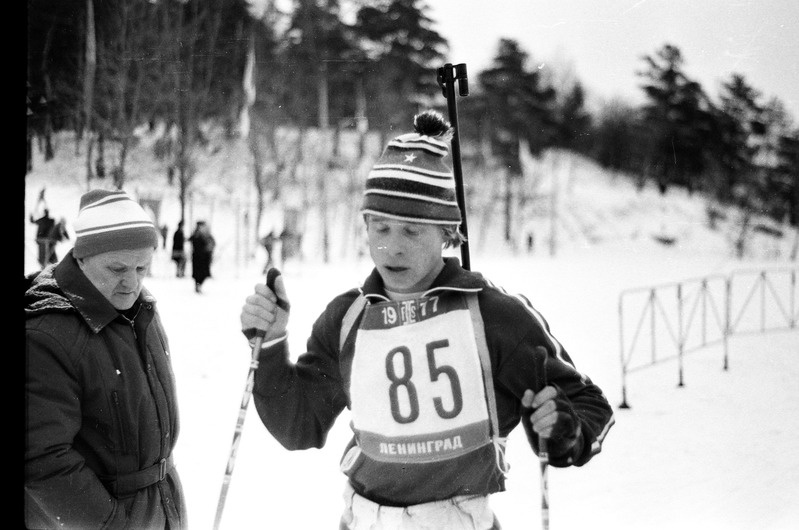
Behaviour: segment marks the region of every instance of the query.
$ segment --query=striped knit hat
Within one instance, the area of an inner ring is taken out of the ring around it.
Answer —
[[[407,222],[446,225],[459,225],[462,220],[456,197],[455,182],[452,169],[443,161],[449,150],[447,142],[451,133],[451,127],[438,112],[429,110],[414,116],[414,132],[401,135],[390,141],[367,177],[361,214],[372,214]]]
[[[76,235],[73,256],[78,259],[84,258],[111,251],[126,249],[130,250],[158,246],[158,233],[152,220],[142,207],[123,191],[113,191],[97,189],[86,193],[81,197],[79,214],[74,224]]]

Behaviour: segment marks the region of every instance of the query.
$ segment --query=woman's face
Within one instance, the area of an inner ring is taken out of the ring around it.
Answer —
[[[375,265],[383,280],[386,289],[397,293],[414,293],[426,290],[444,267],[442,252],[444,237],[441,227],[436,225],[404,222],[368,214],[366,220],[367,232],[370,254]]]
[[[131,308],[143,288],[143,280],[151,265],[154,252],[154,248],[148,247],[143,249],[111,251],[84,258],[78,260],[80,268],[91,282],[114,307],[119,310],[125,310]]]

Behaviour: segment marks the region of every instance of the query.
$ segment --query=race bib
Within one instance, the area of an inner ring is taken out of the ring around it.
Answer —
[[[362,451],[375,460],[391,462],[419,463],[444,460],[462,455],[490,443],[489,420],[483,375],[470,314],[465,298],[457,296],[438,297],[432,296],[412,300],[384,302],[367,306],[356,339],[351,380],[352,425]]]

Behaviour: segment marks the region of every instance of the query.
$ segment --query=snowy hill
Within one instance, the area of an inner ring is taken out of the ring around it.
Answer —
[[[675,253],[684,252],[728,258],[733,255],[733,242],[739,230],[741,214],[732,208],[723,209],[699,196],[675,188],[662,196],[650,185],[637,190],[630,178],[608,173],[589,160],[569,153],[550,151],[539,159],[528,159],[525,164],[525,178],[516,193],[526,195],[525,207],[518,206],[512,211],[514,240],[509,244],[503,240],[504,190],[496,189],[503,179],[488,179],[465,174],[471,253],[495,257],[524,255],[551,256],[566,252],[598,250],[611,247],[642,248],[665,246]],[[208,220],[218,243],[218,272],[238,272],[252,260],[264,258],[256,243],[254,187],[251,182],[251,156],[243,142],[217,143],[201,156],[187,214],[187,230],[199,219]],[[78,150],[68,135],[57,136],[56,158],[45,163],[39,150],[35,150],[33,171],[26,176],[25,213],[34,212],[40,191],[44,189],[51,215],[71,221],[77,213],[80,195],[88,189],[85,179],[85,155]],[[177,185],[167,185],[165,165],[152,156],[153,141],[144,135],[138,146],[128,154],[126,191],[152,205],[154,218],[172,234],[180,216]],[[329,193],[327,216],[331,224],[331,261],[355,259],[363,247],[358,247],[360,222],[357,218],[358,192],[348,197],[334,191]],[[784,261],[796,256],[797,230],[756,217],[752,224],[770,229],[751,232],[745,255],[747,259]],[[315,184],[310,194],[300,190],[281,204],[268,204],[267,216],[278,226],[287,201],[293,201],[304,216],[303,256],[310,261],[322,260],[318,201]],[[38,268],[35,260],[34,225],[25,219],[25,272]],[[346,177],[360,184],[370,164],[368,160],[348,169]],[[111,187],[109,178],[92,180],[92,187]],[[710,229],[709,208],[717,211],[716,226]],[[69,241],[59,246],[59,257],[70,247]],[[372,145],[373,157],[379,152],[379,146]]]

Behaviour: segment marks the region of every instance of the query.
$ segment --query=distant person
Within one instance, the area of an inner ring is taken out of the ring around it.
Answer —
[[[500,529],[488,497],[505,489],[505,448],[508,435],[521,422],[534,452],[539,453],[539,437],[547,441],[550,464],[557,467],[582,466],[600,451],[606,434],[614,422],[613,411],[601,389],[577,369],[563,346],[556,340],[543,316],[522,296],[511,296],[478,273],[463,269],[456,257],[443,257],[444,248],[459,246],[464,240],[459,228],[462,221],[451,167],[445,161],[451,129],[441,115],[430,110],[414,117],[415,131],[392,139],[366,180],[362,209],[374,269],[362,285],[336,296],[313,325],[306,352],[295,359],[288,350],[287,331],[289,312],[277,306],[278,299],[289,302],[282,275],[277,278],[274,291],[260,283],[246,299],[240,316],[243,333],[253,342],[256,329],[265,331],[254,380],[253,399],[262,422],[277,441],[290,451],[322,447],[340,412],[350,408],[352,435],[339,464],[346,478],[341,530],[388,529]]]
[[[162,249],[166,249],[169,230],[167,225],[165,224],[160,227],[160,231],[162,242]]]
[[[159,243],[157,230],[143,209],[123,191],[91,190],[80,198],[80,212],[74,224],[76,238],[74,246],[61,261],[26,279],[25,308],[26,350],[25,527],[33,529],[141,529],[178,530],[187,528],[184,494],[172,457],[179,430],[178,405],[167,340],[153,297],[142,284]]]
[[[181,278],[185,277],[185,267],[187,261],[185,249],[185,235],[183,231],[184,224],[184,220],[180,220],[172,238],[172,248],[171,259],[175,262],[176,268],[176,277]]]
[[[533,252],[534,251],[535,239],[534,232],[532,231],[528,231],[526,239],[526,244],[527,252],[528,254]]]
[[[264,274],[271,268],[275,265],[274,254],[275,251],[274,246],[275,242],[279,239],[274,235],[274,231],[270,231],[270,232],[261,238],[260,241],[261,245],[264,247],[267,257],[264,269]]]
[[[294,258],[298,260],[302,260],[302,233],[286,226],[279,236],[281,252],[280,253],[282,262],[285,264],[286,260]]]
[[[60,217],[53,227],[51,234],[51,238],[53,242],[51,253],[51,260],[56,260],[50,262],[57,262],[58,258],[57,245],[63,241],[69,240],[70,236],[67,227],[67,223],[65,217]]]
[[[195,292],[202,293],[203,284],[207,278],[211,277],[211,267],[215,245],[215,240],[206,221],[198,221],[194,231],[189,239],[192,246],[192,276],[195,282]]]
[[[49,264],[58,262],[55,249],[56,241],[55,237],[56,221],[50,215],[49,211],[46,207],[39,218],[35,218],[33,214],[30,215],[30,222],[37,225],[37,229],[35,239],[38,249],[38,262],[41,269]]]
[[[53,229],[53,239],[58,243],[70,239],[69,231],[68,231],[66,218],[62,216],[56,223]]]

